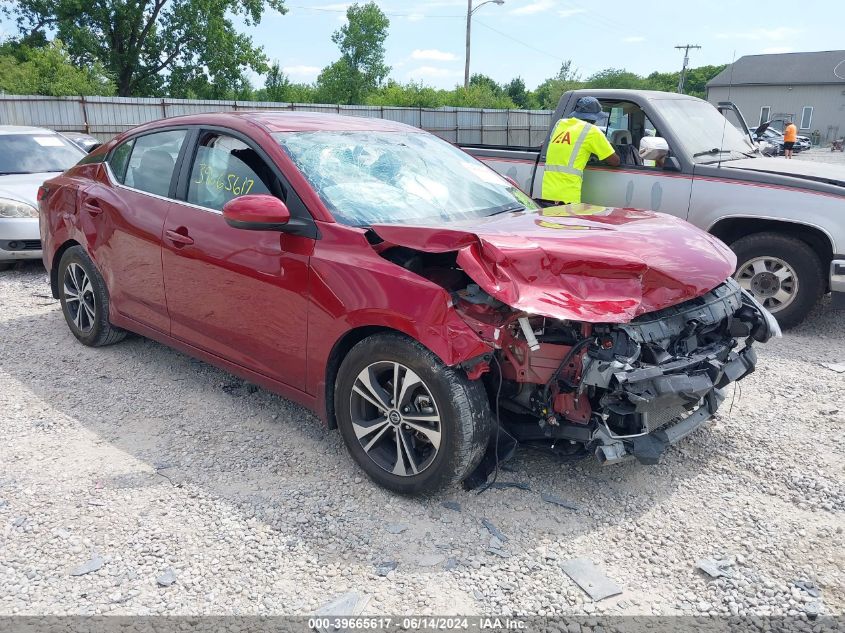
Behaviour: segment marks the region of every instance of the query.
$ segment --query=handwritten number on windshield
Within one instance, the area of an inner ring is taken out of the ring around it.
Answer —
[[[204,163],[200,163],[199,168],[199,178],[193,182],[196,184],[205,184],[215,187],[219,190],[224,190],[232,192],[235,196],[249,194],[255,183],[254,179],[239,176],[235,174],[220,172],[216,172],[208,165]]]

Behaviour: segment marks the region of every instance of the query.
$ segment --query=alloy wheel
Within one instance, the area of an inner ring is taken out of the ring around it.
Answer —
[[[350,397],[350,410],[353,430],[366,455],[382,469],[395,475],[407,477],[419,474],[431,465],[439,450],[441,442],[441,425],[440,412],[429,388],[415,372],[402,364],[391,361],[379,361],[366,366],[357,376]]]
[[[747,290],[771,312],[775,313],[788,307],[796,298],[799,285],[798,278],[792,267],[785,261],[779,258],[767,256],[754,258],[744,263],[738,270],[735,276],[740,286]]]
[[[66,269],[63,281],[63,293],[65,301],[65,309],[70,319],[81,334],[85,335],[93,329],[96,316],[96,301],[93,286],[89,277],[82,266],[75,262],[71,262]]]

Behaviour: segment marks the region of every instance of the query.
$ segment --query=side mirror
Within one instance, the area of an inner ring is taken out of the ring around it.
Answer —
[[[228,225],[234,228],[250,230],[261,230],[280,231],[286,228],[291,218],[290,213],[284,202],[274,196],[266,194],[256,194],[237,197],[224,204],[222,211],[224,219]]]

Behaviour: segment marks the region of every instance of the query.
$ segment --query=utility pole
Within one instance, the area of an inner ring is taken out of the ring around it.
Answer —
[[[684,50],[684,54],[682,70],[680,75],[677,92],[683,94],[687,68],[689,61],[689,49],[701,49],[701,46],[697,45],[688,44],[684,45],[679,45],[674,47],[679,50]]]
[[[479,4],[473,8],[473,0],[467,0],[468,4],[467,8],[466,29],[465,71],[464,76],[464,88],[469,88],[470,70],[470,59],[471,37],[471,18],[475,11],[487,4],[495,4],[500,6],[504,4],[505,0],[487,0]]]

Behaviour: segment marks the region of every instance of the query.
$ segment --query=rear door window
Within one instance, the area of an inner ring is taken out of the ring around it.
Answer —
[[[187,134],[187,130],[174,130],[143,135],[134,140],[125,174],[124,185],[153,194],[165,197],[169,196],[173,176],[178,157]]]

